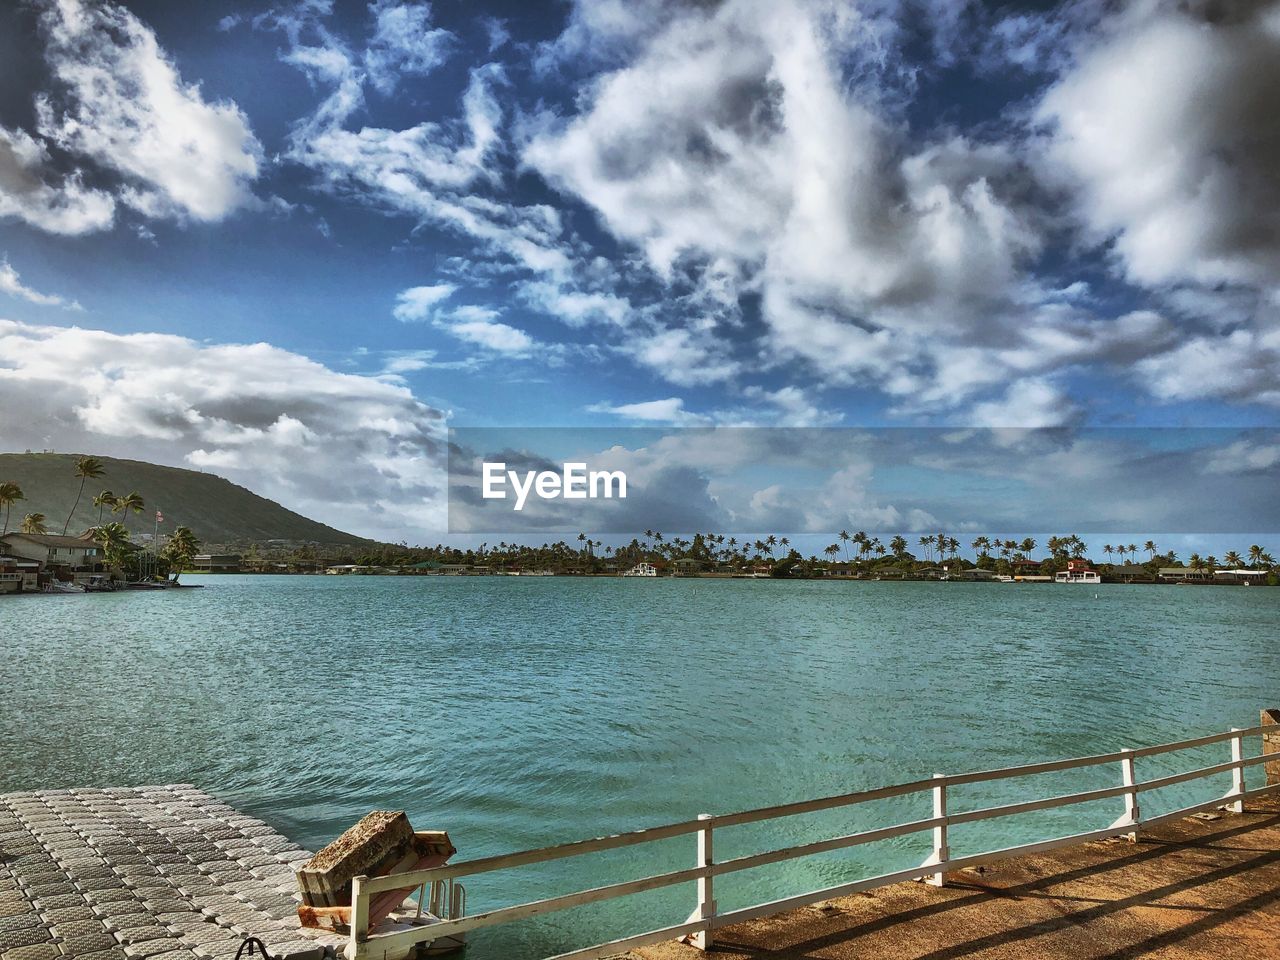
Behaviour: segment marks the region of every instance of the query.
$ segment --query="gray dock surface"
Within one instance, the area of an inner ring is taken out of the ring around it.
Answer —
[[[272,955],[287,960],[320,960],[341,952],[346,938],[299,927],[294,869],[312,855],[262,822],[187,784],[115,789],[54,790],[0,795],[0,960],[58,960],[72,957],[90,960],[232,960],[246,936],[260,937]]]

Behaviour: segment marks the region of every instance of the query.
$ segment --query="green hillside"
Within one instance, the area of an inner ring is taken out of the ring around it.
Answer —
[[[83,495],[67,533],[75,535],[98,523],[98,509],[92,505],[93,497],[106,488],[121,496],[135,490],[145,499],[146,508],[142,514],[131,514],[127,522],[131,530],[150,533],[157,505],[166,517],[160,532],[171,532],[177,524],[188,526],[205,544],[229,544],[239,542],[277,540],[310,541],[331,545],[362,544],[370,542],[304,517],[219,476],[190,470],[103,456],[104,477],[86,482]],[[0,454],[0,481],[16,481],[27,498],[13,506],[11,528],[15,530],[23,514],[44,512],[50,532],[60,533],[81,482],[73,476],[78,454],[23,454]],[[111,519],[109,509],[104,515],[104,523]]]

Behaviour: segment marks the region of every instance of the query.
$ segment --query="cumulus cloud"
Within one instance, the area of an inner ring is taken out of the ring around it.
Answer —
[[[105,229],[114,221],[115,199],[105,191],[86,187],[80,172],[59,176],[49,169],[47,145],[21,130],[13,130],[0,126],[0,217],[15,218],[46,232],[67,235],[77,235]]]
[[[1075,63],[1048,92],[1038,107],[1038,119],[1052,129],[1047,154],[1077,193],[1080,215],[1098,241],[1111,240],[1130,277],[1141,284],[1200,283],[1245,283],[1275,288],[1280,264],[1280,112],[1276,108],[1276,91],[1280,84],[1280,4],[1255,0],[1179,3],[1148,1],[1120,6],[1116,15],[1086,37]]]
[[[508,430],[459,429],[452,432],[460,456],[451,462],[450,528],[461,531],[601,531],[630,533],[640,529],[754,531],[832,534],[843,527],[887,534],[910,531],[989,532],[1038,530],[1219,532],[1273,530],[1280,521],[1280,505],[1268,493],[1276,481],[1275,436],[1240,438],[1241,430],[1208,430],[1184,432],[1172,449],[1168,430],[962,429],[800,429],[721,427],[658,428],[648,419],[633,430],[529,431],[513,451]],[[511,469],[559,469],[566,439],[589,470],[624,470],[628,479],[628,500],[532,501],[517,515],[507,503],[478,497],[480,461],[506,461]],[[683,407],[670,398],[638,413],[677,415]]]
[[[406,387],[386,379],[339,373],[305,357],[267,344],[205,344],[166,334],[127,334],[0,321],[0,405],[5,410],[3,444],[10,449],[53,446],[132,457],[214,471],[305,515],[358,534],[395,540],[444,526],[443,430],[440,412],[417,401]]]
[[[1240,329],[1219,337],[1194,337],[1171,350],[1147,358],[1137,363],[1134,371],[1150,392],[1158,398],[1171,401],[1222,398],[1280,406],[1280,328],[1262,332]]]
[[[12,216],[51,233],[80,234],[110,228],[120,203],[150,217],[215,221],[254,201],[251,188],[262,164],[262,151],[243,112],[232,102],[207,103],[198,86],[184,80],[149,28],[125,8],[112,2],[86,3],[81,0],[41,0],[39,20],[52,87],[35,95],[36,132],[0,128],[0,216]],[[51,156],[54,149],[74,163],[69,172]],[[105,184],[87,188],[86,180]]]
[[[44,294],[23,284],[18,273],[6,259],[0,262],[0,291],[38,305],[62,307],[77,311],[82,309],[79,303],[57,295]]]
[[[674,5],[665,18],[638,28],[622,65],[596,79],[576,116],[544,117],[523,152],[524,160],[564,192],[589,203],[612,234],[638,247],[656,276],[668,284],[713,279],[724,311],[709,324],[706,310],[691,311],[679,328],[669,323],[632,346],[632,356],[651,367],[675,371],[674,383],[704,383],[733,376],[738,368],[718,348],[739,320],[738,301],[746,293],[758,293],[770,352],[779,359],[800,359],[836,381],[873,383],[894,393],[919,395],[956,345],[1000,341],[1017,335],[1025,305],[1015,287],[1027,262],[1043,248],[1039,218],[1029,200],[1032,178],[1008,146],[952,135],[915,147],[883,113],[875,86],[849,88],[844,67],[876,58],[883,31],[844,4],[792,0],[780,4],[734,0],[718,5]],[[578,4],[571,30],[581,32],[598,19],[611,37],[634,25],[614,4]],[[952,388],[948,401],[965,398]]]
[[[87,4],[77,0],[58,0],[47,4],[40,20],[46,40],[45,54],[55,82],[54,92],[36,98],[40,134],[58,147],[121,176],[120,200],[149,215],[215,221],[253,200],[249,185],[258,175],[262,151],[243,112],[232,102],[207,103],[196,85],[184,81],[147,26],[122,7],[112,3]]]

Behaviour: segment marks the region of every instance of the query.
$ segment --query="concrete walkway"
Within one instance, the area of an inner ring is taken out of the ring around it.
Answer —
[[[1213,820],[1190,818],[1154,829],[1134,844],[1119,840],[1092,843],[996,863],[979,873],[966,871],[950,877],[945,889],[909,882],[718,931],[716,948],[706,955],[682,944],[665,944],[632,953],[637,960],[819,960],[895,958],[1022,960],[1082,960],[1148,957],[1169,960],[1185,958],[1280,958],[1280,802],[1270,797],[1254,802],[1243,815],[1223,814]]]

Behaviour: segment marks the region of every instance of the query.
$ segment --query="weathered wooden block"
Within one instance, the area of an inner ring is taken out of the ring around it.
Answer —
[[[405,838],[397,818],[395,827],[396,843],[385,842],[375,845],[378,855],[375,862],[371,853],[366,855],[369,867],[332,872],[333,879],[345,878],[343,886],[332,891],[330,903],[309,902],[305,877],[322,855],[370,819],[372,813],[300,870],[298,876],[303,902],[298,908],[298,917],[304,928],[341,932],[349,927],[351,919],[351,879],[357,876],[386,876],[444,865],[456,851],[444,831],[411,831]],[[371,898],[369,906],[369,924],[375,925],[401,906],[418,885],[411,885],[404,888],[378,894]],[[400,814],[406,827],[409,821]]]
[[[404,811],[373,811],[316,854],[297,874],[303,905],[322,907],[350,904],[353,877],[382,875],[402,859],[414,836],[413,830]]]

